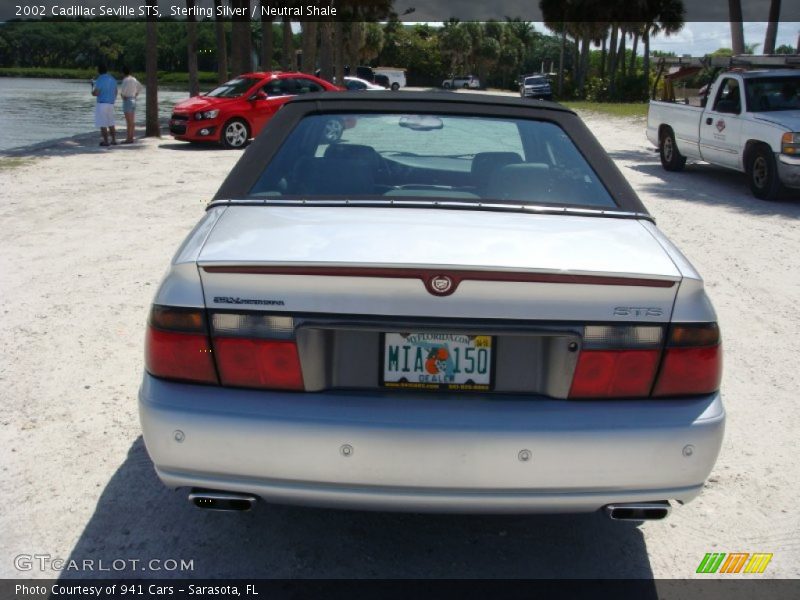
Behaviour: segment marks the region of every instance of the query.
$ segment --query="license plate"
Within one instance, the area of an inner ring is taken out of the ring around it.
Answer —
[[[438,333],[384,333],[382,386],[393,388],[457,391],[486,391],[491,389],[493,358],[493,340],[491,336]]]

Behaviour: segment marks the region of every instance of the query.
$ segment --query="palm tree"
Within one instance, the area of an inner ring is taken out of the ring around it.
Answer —
[[[219,83],[224,83],[228,78],[227,43],[225,29],[225,23],[219,11],[222,4],[222,0],[214,0],[215,20],[215,26],[217,65],[217,78]]]
[[[160,133],[158,109],[158,88],[157,73],[158,63],[157,8],[158,0],[145,0],[148,8],[148,15],[146,19],[146,40],[145,45],[146,81],[146,136],[160,137]]]
[[[313,73],[316,71],[318,40],[318,23],[313,21],[303,21],[302,26],[302,70],[307,73]]]
[[[328,20],[320,23],[320,77],[329,81],[333,80],[333,23]]]
[[[584,23],[580,23],[584,18],[580,0],[540,0],[539,5],[545,25],[549,29],[561,35],[561,47],[559,59],[559,70],[558,91],[559,95],[563,95],[564,65],[564,58],[567,36],[571,37],[575,42],[576,57],[573,61],[573,69],[580,70],[579,46],[578,41],[581,35],[581,29]],[[573,80],[579,79],[579,73],[573,73]]]
[[[284,17],[282,24],[282,36],[283,40],[282,51],[282,69],[286,71],[290,70],[294,70],[293,63],[294,63],[293,48],[293,36],[290,19]]]
[[[333,51],[334,73],[334,78],[337,85],[342,85],[344,76],[344,29],[342,21],[337,19],[333,25]]]
[[[272,61],[274,45],[273,38],[273,17],[266,14],[262,11],[261,14],[261,70],[268,71],[272,71]],[[263,9],[266,5],[266,0],[261,0],[261,5]]]
[[[199,95],[198,67],[197,54],[197,27],[196,18],[194,14],[195,4],[195,0],[186,0],[187,16],[187,61],[189,81],[189,92],[192,97]]]
[[[764,54],[773,54],[775,50],[778,23],[780,18],[781,0],[771,0],[768,20],[768,24],[765,37],[764,48]]]
[[[651,35],[660,33],[669,36],[681,30],[684,24],[684,8],[682,0],[649,0],[646,6],[644,29],[643,33],[644,49],[643,65],[645,89],[649,88],[650,64],[650,43]]]
[[[728,0],[729,10],[729,17],[731,30],[732,48],[734,55],[745,54],[743,23],[741,0]]]
[[[360,64],[368,63],[375,59],[380,53],[384,44],[384,35],[383,30],[378,23],[367,23],[365,26],[364,41],[360,47],[358,56]]]
[[[534,27],[532,22],[524,21],[518,17],[513,18],[506,16],[505,19],[507,29],[527,48],[533,39],[534,33]]]
[[[250,26],[250,4],[249,0],[230,0],[233,8],[238,9],[236,14],[232,19],[232,37],[231,58],[232,66],[237,75],[241,73],[252,71],[252,42]]]
[[[453,73],[460,68],[465,66],[466,60],[472,50],[472,39],[467,30],[463,27],[458,19],[451,18],[444,26],[440,32],[439,39],[440,47],[443,54],[449,57],[450,61],[450,71]]]

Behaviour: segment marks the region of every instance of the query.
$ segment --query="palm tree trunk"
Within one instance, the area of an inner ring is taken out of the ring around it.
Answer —
[[[650,84],[649,86],[650,68],[650,25],[648,24],[644,28],[643,37],[644,53],[643,60],[644,82],[645,88],[649,93]]]
[[[607,48],[608,36],[607,31],[602,40],[601,50],[600,69],[600,79],[604,79],[606,71],[606,62]]]
[[[217,58],[217,77],[219,83],[223,83],[228,80],[227,43],[225,29],[225,22],[219,14],[219,8],[222,4],[222,0],[214,0],[215,14],[215,30]]]
[[[249,14],[250,0],[243,0],[241,3],[246,10],[245,15],[241,18],[239,40],[241,56],[241,72],[249,72],[253,70],[252,44],[252,37],[251,24]]]
[[[294,70],[294,64],[293,41],[291,23],[288,19],[284,18],[282,25],[282,38],[283,42],[282,49],[282,69],[286,71],[290,70]]]
[[[320,24],[320,77],[329,81],[333,79],[333,23],[330,21],[325,21]]]
[[[356,76],[356,68],[359,63],[359,56],[364,37],[365,22],[352,21],[348,23],[350,31],[347,37],[347,51],[345,65],[350,67],[351,71],[350,74]]]
[[[636,57],[638,48],[639,36],[640,35],[637,29],[634,33],[634,38],[632,48],[632,53],[631,57],[628,71],[631,75],[635,75]]]
[[[337,20],[334,24],[334,46],[335,80],[337,85],[343,85],[344,69],[344,46],[343,23]]]
[[[274,46],[273,31],[273,17],[266,15],[262,12],[261,17],[261,63],[260,68],[264,71],[271,71]],[[265,0],[261,0],[262,8],[265,4]]]
[[[146,136],[160,137],[160,131],[158,113],[158,83],[157,79],[158,55],[157,18],[156,16],[157,0],[147,0],[147,6],[151,7],[146,22],[146,44],[145,48],[146,78]]]
[[[230,57],[230,65],[233,77],[237,76],[243,72],[241,69],[241,46],[239,43],[239,39],[241,24],[239,20],[235,17],[231,19],[231,34]],[[239,0],[230,0],[231,6],[237,9]]]
[[[609,45],[609,65],[608,69],[609,75],[609,96],[613,98],[616,91],[617,56],[617,49],[619,29],[616,23],[612,25],[611,35]]]
[[[564,22],[561,23],[562,28],[561,37],[559,57],[558,87],[558,92],[559,98],[563,96],[564,67],[564,60],[566,40],[566,27]]]
[[[195,0],[186,0],[187,14],[187,61],[189,85],[189,92],[192,97],[199,95],[198,67],[197,54],[197,25],[196,18],[194,14]]]
[[[302,71],[313,74],[316,70],[317,54],[317,37],[318,23],[311,21],[302,22]]]
[[[578,94],[580,98],[584,97],[585,84],[588,67],[588,60],[591,41],[587,33],[581,40],[580,55],[578,69]]]
[[[777,28],[780,17],[781,0],[771,0],[764,46],[763,50],[765,54],[774,54],[777,34]]]
[[[624,25],[620,29],[620,36],[618,52],[618,56],[617,58],[619,67],[620,75],[624,77],[626,74],[626,47],[627,29]]]
[[[249,6],[249,0],[231,0],[232,7],[240,9],[246,9],[245,14],[238,14],[232,18],[232,24],[231,63],[236,75],[252,71],[252,42],[250,29]]]
[[[729,16],[731,31],[732,49],[734,55],[745,54],[745,49],[742,11],[741,4],[741,0],[728,0],[729,10]]]

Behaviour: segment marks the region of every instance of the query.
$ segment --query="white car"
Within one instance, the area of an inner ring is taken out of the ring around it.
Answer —
[[[699,274],[657,226],[610,158],[575,113],[557,105],[501,96],[343,93],[302,95],[284,105],[241,158],[178,251],[154,299],[146,334],[146,370],[138,399],[144,439],[158,475],[167,486],[188,490],[190,501],[201,508],[244,510],[257,501],[378,510],[462,512],[577,512],[604,509],[612,519],[663,519],[671,502],[686,503],[700,493],[719,452],[726,418],[720,395],[721,349],[717,320]],[[348,124],[334,143],[324,133],[332,117]]]
[[[381,86],[360,78],[347,76],[344,79],[344,87],[350,91],[385,91],[385,88]]]
[[[406,69],[391,67],[375,67],[373,70],[376,76],[381,75],[387,77],[391,91],[396,91],[401,88],[406,87],[407,83],[406,74]]]
[[[447,79],[442,82],[442,87],[446,89],[479,89],[481,84],[478,77],[471,75],[464,75],[460,76],[457,76]]]

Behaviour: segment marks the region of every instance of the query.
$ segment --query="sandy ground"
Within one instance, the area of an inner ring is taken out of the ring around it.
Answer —
[[[800,200],[768,204],[751,198],[742,176],[697,164],[678,174],[664,172],[644,136],[644,123],[586,114],[587,120],[668,234],[704,274],[725,337],[726,367],[723,387],[729,418],[722,454],[702,496],[664,521],[639,525],[612,522],[600,515],[469,517],[345,512],[261,505],[250,514],[207,513],[189,507],[184,494],[168,491],[157,481],[142,443],[135,401],[141,374],[144,324],[149,303],[168,260],[241,153],[151,139],[132,146],[101,150],[93,137],[34,150],[30,162],[1,170],[0,309],[2,415],[0,419],[0,576],[54,577],[56,570],[18,571],[15,556],[39,554],[55,559],[94,560],[126,569],[113,575],[163,576],[350,577],[691,577],[705,552],[774,552],[765,577],[800,577],[800,531],[797,441],[800,338],[798,252],[800,245]],[[193,560],[193,571],[155,570],[149,560]],[[109,575],[109,571],[68,571],[69,576]]]

